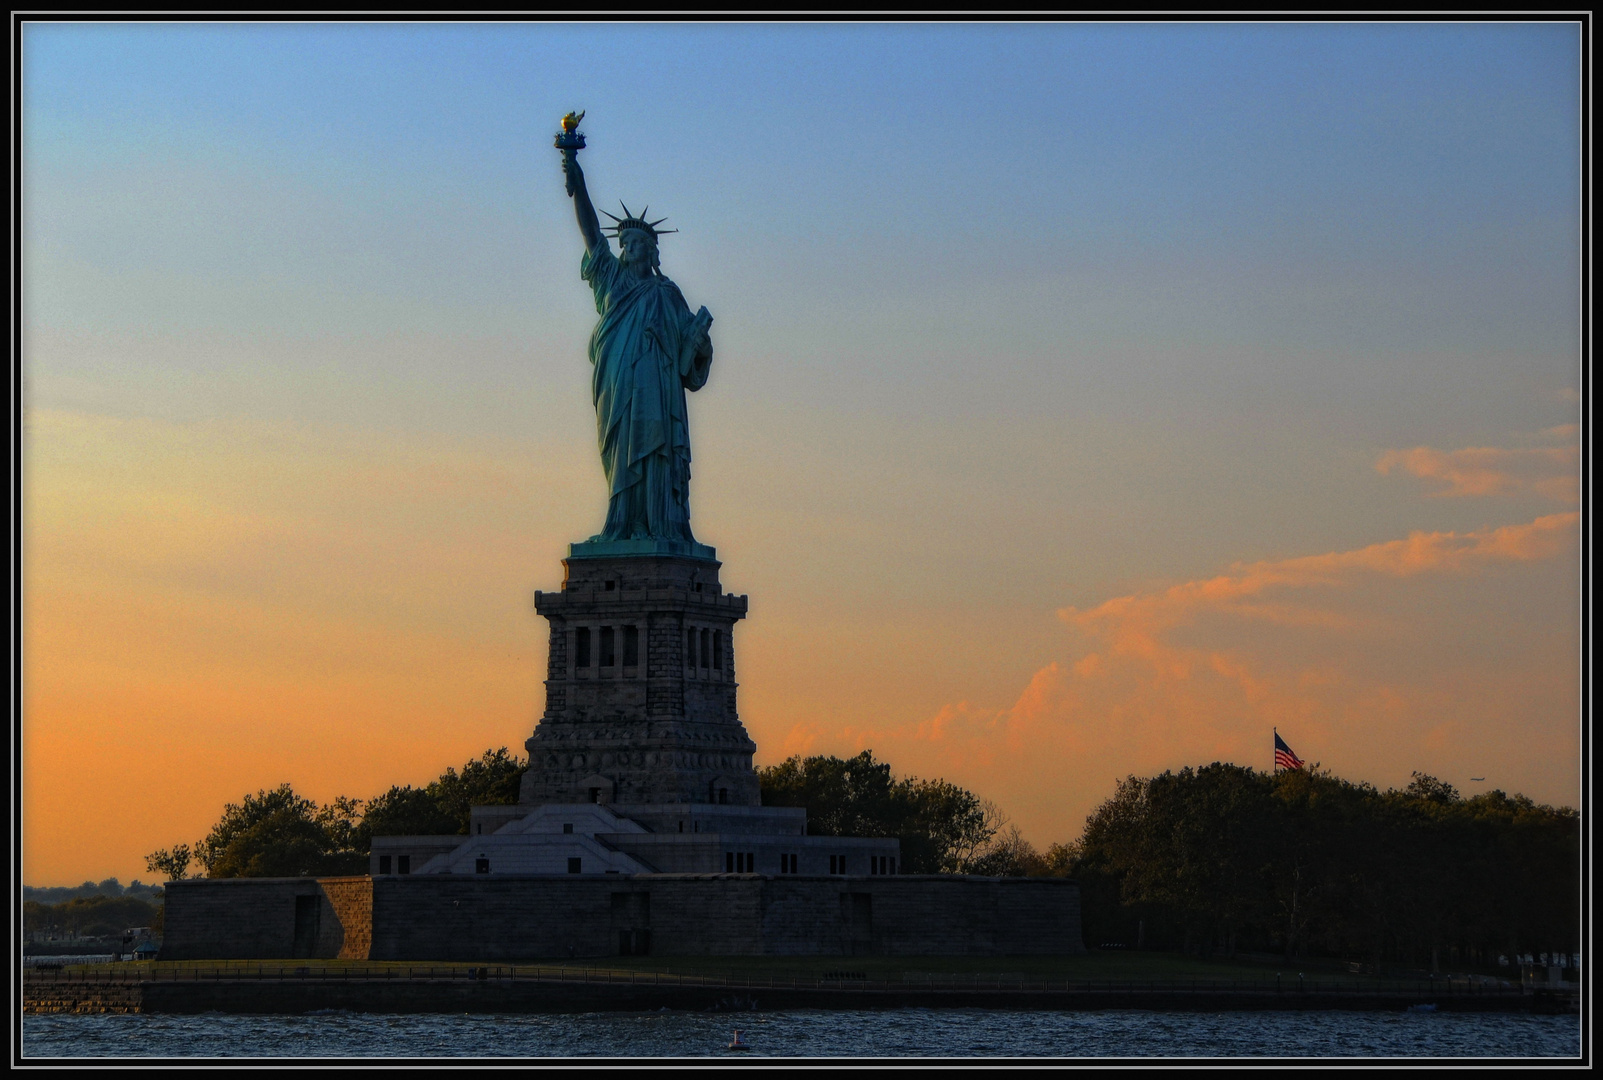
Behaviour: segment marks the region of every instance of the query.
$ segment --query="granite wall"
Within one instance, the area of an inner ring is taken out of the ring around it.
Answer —
[[[1063,879],[1005,879],[928,876],[656,875],[421,875],[387,878],[194,880],[170,884],[161,959],[276,959],[306,956],[385,960],[527,961],[640,953],[675,955],[1063,955],[1083,952],[1078,888]]]
[[[373,881],[368,876],[318,879],[193,879],[167,882],[160,960],[217,959],[369,958],[373,920]]]

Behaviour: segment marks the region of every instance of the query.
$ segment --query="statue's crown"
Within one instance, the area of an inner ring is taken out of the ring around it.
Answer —
[[[648,205],[639,216],[635,215],[620,200],[620,204],[626,216],[620,218],[604,210],[600,211],[616,223],[605,230],[616,236],[627,230],[633,229],[646,232],[655,241],[659,235],[678,232],[678,230],[660,230],[656,227],[666,220],[665,218],[652,222],[646,221],[646,215],[649,211]]]

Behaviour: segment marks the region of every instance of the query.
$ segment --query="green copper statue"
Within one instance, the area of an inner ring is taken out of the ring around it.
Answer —
[[[688,490],[691,458],[685,392],[700,389],[707,379],[713,351],[708,331],[713,318],[704,306],[692,314],[679,288],[659,271],[658,237],[667,231],[624,207],[622,219],[608,213],[620,252],[615,257],[600,225],[576,157],[585,140],[576,128],[581,115],[568,114],[556,141],[586,250],[581,263],[581,277],[591,285],[599,318],[589,344],[600,453],[609,486],[609,505],[604,530],[590,541],[668,541],[672,547],[711,553],[695,542],[691,532]]]

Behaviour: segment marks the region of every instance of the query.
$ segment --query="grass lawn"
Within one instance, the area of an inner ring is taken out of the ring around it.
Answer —
[[[1272,982],[1278,972],[1287,987],[1296,986],[1298,967],[1203,959],[1178,953],[1107,951],[1075,957],[1041,956],[993,957],[969,956],[922,957],[698,956],[661,956],[552,959],[514,965],[520,969],[560,967],[598,972],[663,972],[675,975],[810,979],[837,972],[860,973],[872,981],[916,981],[921,976],[998,977],[1037,981],[1190,982],[1239,981]],[[331,977],[387,969],[421,974],[426,970],[461,970],[479,965],[469,962],[305,960],[234,961],[134,962],[92,965],[94,969],[131,973],[156,970],[163,974],[176,971],[232,969],[288,974],[302,968]],[[1310,981],[1367,987],[1381,987],[1392,980],[1350,974],[1345,971],[1304,967],[1303,972]]]

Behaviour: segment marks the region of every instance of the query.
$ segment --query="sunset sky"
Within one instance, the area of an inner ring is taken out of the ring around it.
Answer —
[[[545,632],[531,593],[560,585],[565,544],[598,531],[606,509],[585,348],[595,315],[552,134],[568,109],[586,109],[584,164],[597,204],[668,215],[662,269],[715,316],[712,378],[691,400],[693,525],[751,611],[737,632],[742,717],[765,765],[794,753],[875,753],[902,773],[945,777],[997,802],[1037,845],[1073,838],[1119,777],[1222,760],[1269,769],[1275,727],[1302,758],[1384,789],[1427,771],[1471,794],[1496,787],[1574,806],[1578,799],[1579,31],[1574,25],[223,26],[30,24],[23,33],[24,879],[32,885],[143,877],[145,852],[203,836],[227,801],[286,780],[317,801],[422,783],[490,747],[521,749],[543,707]]]

